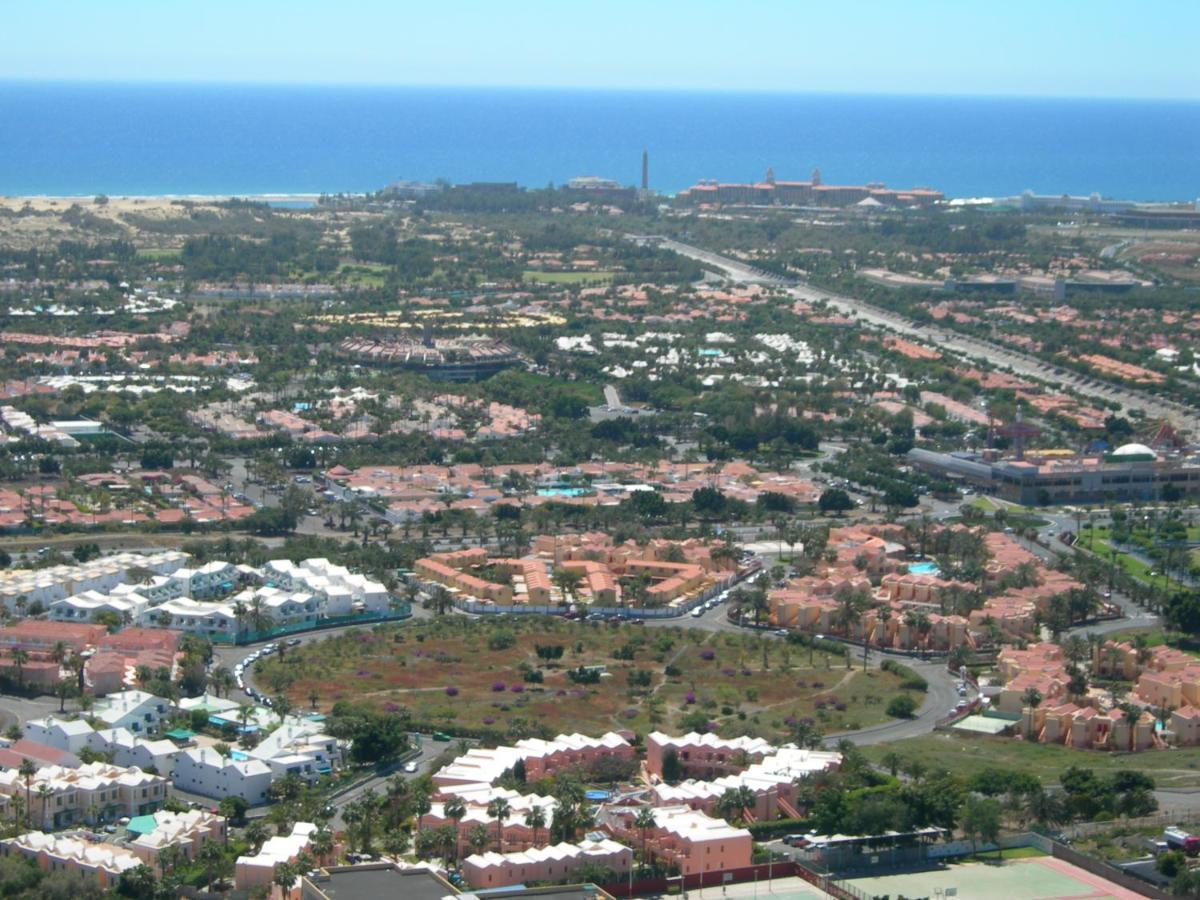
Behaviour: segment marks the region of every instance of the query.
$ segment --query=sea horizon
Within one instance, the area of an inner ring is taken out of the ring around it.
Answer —
[[[1200,193],[1194,160],[1200,148],[1200,100],[1134,99],[673,89],[251,84],[228,82],[105,82],[0,80],[0,118],[8,124],[0,150],[0,194],[11,197],[259,197],[374,191],[395,180],[512,181],[533,188],[588,174],[637,185],[643,148],[650,152],[650,188],[671,195],[702,179],[743,182],[760,180],[771,167],[779,179],[804,180],[818,167],[826,183],[886,182],[891,188],[932,187],[951,197],[1011,197],[1028,189],[1040,194],[1091,194],[1150,202],[1193,201]]]

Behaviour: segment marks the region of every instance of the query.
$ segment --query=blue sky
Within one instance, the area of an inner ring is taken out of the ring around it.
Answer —
[[[439,0],[340,0],[6,0],[0,8],[0,26],[6,35],[0,79],[33,79],[592,87],[1184,98],[1200,98],[1200,4],[1192,0],[810,0],[689,0]]]

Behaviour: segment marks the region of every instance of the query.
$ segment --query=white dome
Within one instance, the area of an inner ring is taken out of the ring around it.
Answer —
[[[1111,455],[1115,457],[1149,456],[1153,458],[1157,459],[1157,455],[1154,450],[1144,444],[1136,443],[1129,443],[1117,448]]]

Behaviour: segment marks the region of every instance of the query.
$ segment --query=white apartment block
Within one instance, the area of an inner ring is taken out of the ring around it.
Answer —
[[[293,716],[283,721],[281,725],[267,736],[247,754],[250,758],[262,761],[270,767],[273,778],[282,778],[288,775],[296,775],[311,783],[324,774],[328,774],[342,762],[347,744],[323,732],[321,723]]]
[[[58,719],[52,715],[42,719],[28,720],[25,724],[25,737],[32,741],[75,754],[85,746],[95,752],[112,752],[115,765],[133,766],[167,775],[171,773],[178,748],[170,740],[149,740],[136,736],[125,728],[107,728],[96,731],[87,721]]]
[[[181,596],[193,599],[208,599],[228,593],[236,587],[239,580],[239,573],[236,567],[229,563],[221,561],[213,561],[196,568],[181,568],[171,573],[170,578],[178,587]]]
[[[56,621],[77,622],[92,622],[101,613],[113,613],[121,623],[137,621],[150,603],[149,599],[142,595],[133,586],[121,584],[117,586],[109,593],[91,590],[50,603],[49,618]]]
[[[89,716],[102,721],[107,728],[124,729],[135,734],[153,734],[157,732],[161,723],[171,714],[171,703],[164,698],[139,690],[129,690],[111,694],[96,702]]]
[[[274,776],[271,767],[260,759],[252,758],[241,760],[223,757],[214,750],[207,748],[193,748],[180,751],[175,758],[174,783],[179,789],[220,800],[228,796],[240,796],[252,805],[264,803],[268,797],[268,791]]]
[[[181,597],[144,610],[136,623],[140,626],[168,628],[207,637],[234,636],[239,632],[237,619],[231,603],[207,603],[185,597]]]
[[[11,612],[16,610],[18,598],[24,598],[26,606],[37,602],[48,608],[56,601],[89,591],[110,592],[119,585],[131,581],[131,573],[140,568],[165,577],[185,565],[188,555],[178,551],[163,551],[155,554],[117,553],[77,565],[62,565],[33,570],[15,569],[0,572],[0,602]]]

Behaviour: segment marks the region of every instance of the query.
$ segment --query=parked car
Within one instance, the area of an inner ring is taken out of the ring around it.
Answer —
[[[409,774],[416,773],[418,769],[418,764],[414,761],[410,761],[404,765],[404,772]]]

